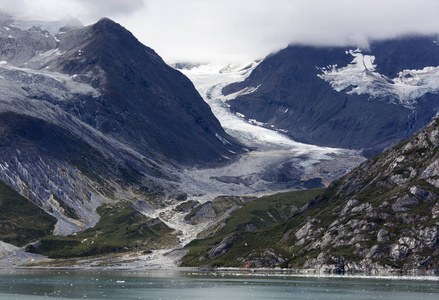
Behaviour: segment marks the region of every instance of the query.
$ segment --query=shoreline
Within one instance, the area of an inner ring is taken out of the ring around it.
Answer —
[[[276,269],[256,268],[251,269],[243,268],[219,268],[207,270],[194,267],[156,268],[126,268],[86,267],[64,267],[44,267],[20,266],[10,267],[0,266],[0,274],[4,273],[27,272],[59,272],[63,271],[67,273],[72,272],[92,272],[125,273],[133,275],[144,273],[187,273],[191,275],[206,275],[215,277],[219,275],[223,276],[244,277],[258,277],[306,278],[339,279],[370,279],[395,280],[422,281],[439,281],[439,274],[437,271],[427,272],[398,272],[383,274],[373,274],[365,272],[347,273],[342,274],[326,273],[320,273],[316,270],[309,269],[305,270],[274,268]]]
[[[212,274],[217,273],[240,274],[243,276],[279,276],[325,278],[323,277],[340,278],[368,278],[401,279],[423,278],[426,280],[432,280],[439,281],[439,269],[434,269],[430,270],[412,269],[402,270],[378,265],[365,271],[361,270],[350,269],[343,271],[333,266],[325,265],[320,265],[315,268],[308,268],[304,269],[296,268],[282,268],[278,267],[270,268],[249,268],[227,267],[214,268],[208,265],[195,267],[179,267],[182,252],[176,252],[174,255],[158,256],[153,253],[149,254],[130,253],[109,255],[105,256],[97,257],[62,259],[51,259],[41,255],[29,253],[18,247],[13,247],[0,256],[0,272],[17,270],[26,271],[87,271],[142,272],[150,271],[187,272],[208,273]]]
[[[334,273],[330,273],[320,272],[314,269],[307,269],[303,270],[293,269],[271,269],[257,268],[253,269],[233,268],[218,268],[209,272],[242,272],[246,275],[259,276],[267,276],[266,274],[274,275],[278,276],[297,277],[322,278],[341,278],[345,279],[349,278],[368,279],[408,280],[420,280],[439,281],[439,274],[438,270],[430,272],[421,271],[405,272],[396,271],[392,272],[385,272],[372,274],[372,272],[347,272],[338,274]]]

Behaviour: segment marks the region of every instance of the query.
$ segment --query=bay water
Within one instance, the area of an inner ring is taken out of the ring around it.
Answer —
[[[289,274],[260,272],[254,273],[244,273],[239,271],[205,272],[190,270],[111,271],[87,270],[83,271],[69,270],[0,270],[0,299],[78,299],[82,298],[93,299],[206,299],[210,300],[221,299],[354,299],[417,299],[439,299],[439,277],[403,277],[333,276],[304,276]]]

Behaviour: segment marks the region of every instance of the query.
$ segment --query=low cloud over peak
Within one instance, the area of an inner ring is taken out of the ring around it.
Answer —
[[[308,0],[227,0],[215,1],[193,0],[182,1],[176,0],[66,0],[62,1],[42,0],[0,0],[3,9],[12,13],[50,19],[71,17],[79,19],[85,24],[93,23],[103,17],[109,17],[133,32],[140,41],[153,48],[168,62],[184,61],[201,62],[240,62],[262,58],[271,52],[292,44],[325,45],[364,45],[371,39],[384,39],[406,34],[431,34],[439,32],[439,19],[436,14],[439,10],[439,1],[435,0]]]

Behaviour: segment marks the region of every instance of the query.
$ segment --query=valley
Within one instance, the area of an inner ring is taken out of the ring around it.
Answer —
[[[320,147],[296,142],[279,132],[254,124],[231,112],[227,105],[227,99],[220,93],[223,86],[244,79],[252,70],[239,67],[205,65],[192,70],[182,70],[194,83],[202,96],[209,105],[227,133],[251,150],[237,158],[214,168],[205,167],[185,169],[181,174],[175,173],[180,179],[179,189],[188,195],[186,202],[194,202],[201,205],[223,195],[259,197],[287,190],[324,187],[361,163],[365,160],[359,151],[354,150]],[[55,266],[64,266],[85,268],[97,265],[110,269],[125,268],[165,268],[176,267],[182,257],[188,252],[182,248],[195,239],[199,234],[223,221],[233,211],[240,207],[239,203],[230,206],[221,213],[207,216],[201,223],[192,224],[185,219],[190,211],[180,211],[175,208],[183,203],[175,201],[161,208],[140,210],[140,212],[151,219],[159,219],[167,226],[179,232],[177,236],[179,243],[177,247],[169,249],[154,250],[149,254],[136,253],[89,259],[69,260],[63,263],[56,261]]]
[[[296,142],[281,132],[263,126],[254,121],[248,121],[238,114],[231,111],[227,103],[228,98],[222,94],[223,87],[232,83],[243,81],[253,70],[258,64],[254,62],[248,65],[234,66],[202,65],[194,68],[181,70],[194,84],[200,94],[208,104],[226,132],[251,150],[225,165],[211,169],[207,168],[189,169],[184,172],[183,182],[188,181],[191,190],[204,194],[211,192],[209,197],[223,195],[241,195],[250,194],[259,195],[289,189],[312,188],[327,186],[330,182],[344,174],[365,160],[360,151],[336,148],[322,147]]]
[[[438,122],[437,69],[439,54],[437,43],[430,36],[404,37],[383,41],[371,41],[369,49],[291,45],[260,60],[243,65],[178,63],[170,66],[152,49],[140,43],[134,35],[119,24],[105,17],[89,27],[78,24],[47,30],[14,20],[11,16],[0,14],[0,260],[0,267],[42,267],[120,269],[195,267],[283,268],[320,273],[371,272],[392,274],[407,271],[436,272],[439,240],[438,219]]]

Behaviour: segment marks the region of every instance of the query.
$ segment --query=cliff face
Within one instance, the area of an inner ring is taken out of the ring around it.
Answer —
[[[302,267],[317,267],[331,260],[333,270],[353,271],[388,266],[405,270],[424,270],[437,269],[439,265],[437,257],[439,253],[439,201],[439,180],[439,122],[437,119],[420,133],[409,140],[370,160],[332,185],[331,195],[321,201],[330,207],[318,212],[317,218],[308,218],[295,234],[297,245],[302,245],[305,252],[318,251],[318,256],[307,261]],[[338,251],[344,249],[346,255],[333,255]],[[324,221],[320,216],[326,216]]]
[[[276,220],[264,217],[270,224],[255,226],[255,222],[246,223],[248,230],[243,226],[234,228],[224,235],[198,241],[195,248],[190,247],[193,256],[188,255],[184,261],[187,265],[207,264],[215,266],[266,267],[277,266],[328,273],[357,272],[368,272],[419,271],[434,272],[439,269],[439,121],[436,120],[415,136],[380,155],[374,157],[339,180],[333,183],[321,195],[314,198],[288,217],[277,217]],[[240,222],[233,218],[234,214],[243,214],[237,210],[227,222]],[[202,262],[195,262],[196,255],[203,257]],[[204,245],[204,250],[200,251],[200,244]],[[217,256],[208,256],[213,251]],[[219,246],[223,252],[215,251]],[[261,212],[255,215],[262,216]]]

